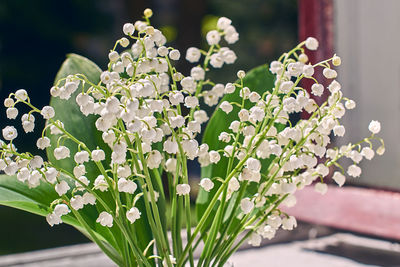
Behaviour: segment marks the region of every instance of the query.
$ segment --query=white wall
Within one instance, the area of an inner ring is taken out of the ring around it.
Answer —
[[[371,119],[378,120],[382,123],[382,131],[380,135],[385,140],[386,150],[384,156],[376,157],[371,161],[364,160],[361,165],[363,172],[362,177],[357,179],[357,183],[368,185],[376,185],[382,187],[390,187],[400,190],[400,0],[335,0],[335,28],[336,52],[342,59],[342,64],[339,68],[339,78],[345,95],[357,101],[357,108],[347,112],[345,120],[347,141],[355,142],[368,135],[368,124]]]

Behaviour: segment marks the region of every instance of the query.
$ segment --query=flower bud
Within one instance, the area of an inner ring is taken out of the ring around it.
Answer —
[[[227,83],[225,87],[225,92],[226,94],[230,94],[234,92],[236,88],[235,85],[234,85],[231,83]]]
[[[349,166],[347,172],[350,176],[355,177],[359,177],[361,175],[361,171],[362,172],[360,167],[356,165],[355,166],[354,164]]]
[[[219,32],[215,30],[214,30],[207,32],[206,39],[207,41],[210,46],[215,45],[217,45],[219,42],[221,38]]]
[[[6,108],[10,108],[11,107],[14,105],[14,100],[11,98],[6,98],[4,101],[4,105]]]
[[[211,179],[207,178],[203,178],[203,180],[202,178],[199,185],[205,190],[205,191],[210,192],[210,191],[214,186],[214,184]]]
[[[58,216],[59,217],[60,217],[69,213],[70,211],[67,205],[65,204],[59,204],[55,206],[54,210],[54,214]]]
[[[160,56],[164,57],[168,55],[168,48],[164,46],[159,47],[157,50],[157,52]]]
[[[283,218],[282,223],[282,228],[285,230],[293,230],[296,226],[297,228],[297,222],[294,216],[291,216]]]
[[[140,218],[141,213],[138,208],[134,207],[131,208],[131,209],[126,212],[126,216],[129,221],[133,224],[136,220]]]
[[[61,196],[67,193],[67,192],[70,188],[66,181],[62,180],[61,182],[55,185],[55,189],[59,196]]]
[[[154,27],[150,26],[147,26],[145,30],[146,32],[146,34],[151,35],[153,35],[155,31]]]
[[[104,211],[100,213],[98,218],[97,218],[96,222],[100,223],[102,226],[111,227],[113,226],[113,219],[112,215]]]
[[[65,146],[61,146],[57,148],[55,148],[53,154],[54,152],[54,157],[58,160],[64,159],[70,156],[70,150]]]
[[[328,190],[328,186],[324,183],[318,182],[320,183],[316,183],[315,186],[315,191],[321,194],[322,195],[326,194],[327,190]]]
[[[126,38],[124,37],[120,39],[119,42],[120,43],[122,47],[126,48],[129,44],[129,40]]]
[[[6,114],[8,119],[15,119],[17,117],[18,113],[18,109],[17,109],[13,107],[9,107],[8,109],[7,107]]]
[[[345,107],[350,110],[350,109],[354,109],[356,106],[356,105],[355,101],[351,100],[347,100],[345,103]]]
[[[44,119],[50,119],[54,117],[55,115],[55,111],[53,107],[49,106],[44,106],[46,107],[43,107],[41,111],[41,115],[42,115]]]
[[[127,35],[132,35],[134,31],[135,28],[133,24],[131,23],[126,23],[125,25],[124,23],[123,30],[124,34]]]
[[[337,77],[337,73],[336,71],[329,68],[325,68],[323,71],[324,78],[325,76],[328,79],[333,79]]]
[[[379,133],[381,129],[381,125],[379,121],[372,120],[370,123],[368,128],[371,133],[375,134]]]
[[[93,150],[92,153],[92,157],[93,161],[97,162],[101,161],[105,159],[105,152],[103,150],[99,149],[97,150]]]
[[[150,8],[146,8],[144,11],[144,15],[147,19],[148,18],[152,17],[153,13],[153,12]]]
[[[179,196],[181,196],[186,195],[190,193],[190,185],[188,184],[178,184],[176,187],[176,191]]]
[[[233,106],[227,101],[223,101],[220,105],[220,109],[226,113],[227,114],[228,114],[233,110]]]
[[[244,78],[246,74],[245,71],[241,70],[240,69],[237,73],[237,77],[240,79],[243,79]]]
[[[117,51],[111,51],[108,55],[108,57],[110,61],[111,62],[115,62],[119,59],[119,55]]]
[[[15,127],[11,126],[6,126],[2,131],[3,136],[5,140],[10,141],[16,138],[18,134],[17,135],[17,131]]]
[[[201,56],[201,53],[199,49],[194,47],[189,47],[186,53],[186,60],[192,63],[198,62]]]
[[[248,198],[245,198],[241,200],[240,205],[242,210],[244,214],[247,214],[251,212],[254,207],[254,203]]]
[[[86,151],[79,151],[81,152],[77,152],[74,156],[74,159],[76,163],[81,164],[85,162],[88,162],[89,160],[89,153]]]
[[[332,177],[333,180],[341,187],[345,182],[345,177],[342,173],[338,172],[335,172]]]
[[[136,191],[137,187],[136,183],[131,180],[128,180],[124,178],[120,178],[118,181],[118,188],[119,192],[125,192],[131,194],[132,194]]]
[[[385,152],[385,148],[383,145],[379,147],[376,151],[377,154],[379,155],[383,155]]]
[[[299,62],[304,63],[304,64],[308,62],[308,60],[309,60],[307,55],[303,53],[299,55],[299,60],[298,58]]]
[[[173,51],[172,49],[169,53],[169,55],[170,59],[175,60],[179,60],[180,56],[180,54],[179,50],[175,49]]]
[[[27,92],[25,91],[27,90],[21,89],[20,89],[15,92],[15,96],[18,100],[22,100],[23,101],[27,100],[28,96]]]
[[[312,50],[317,50],[317,49],[319,45],[318,40],[313,37],[308,37],[305,42],[305,45],[307,49]]]
[[[332,59],[332,64],[335,66],[340,66],[341,64],[341,59],[340,57],[335,55]]]

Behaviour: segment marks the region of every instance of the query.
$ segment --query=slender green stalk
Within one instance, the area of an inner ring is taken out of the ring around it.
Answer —
[[[190,195],[188,194],[184,196],[185,209],[186,223],[187,239],[189,240],[191,237],[191,218],[190,199]],[[189,183],[188,178],[187,162],[186,158],[182,159],[183,167],[182,171],[184,175],[183,176],[183,182],[187,184]],[[194,267],[193,250],[194,249],[190,249],[189,254],[189,262],[191,267]],[[181,153],[182,158],[184,157],[183,153],[182,155]]]
[[[104,246],[103,242],[98,238],[96,234],[90,227],[78,212],[71,208],[72,212],[79,222],[84,228],[87,232],[93,241],[94,242],[99,246],[102,251],[116,263],[121,266],[125,265],[124,264],[119,258],[115,257],[115,256],[108,248]],[[68,202],[68,198],[64,197],[64,201]]]
[[[226,226],[222,226],[223,228],[219,238],[214,247],[214,250],[211,256],[211,258],[215,257],[219,252],[222,247],[222,242],[226,242],[225,239],[228,232],[234,220],[236,213],[236,209],[235,208],[239,206],[242,198],[246,191],[248,181],[244,181],[237,195],[235,202],[233,206],[234,207],[227,221],[227,222]]]
[[[227,191],[227,187],[223,192],[221,201],[217,211],[216,220],[213,221],[211,228],[211,230],[206,242],[205,247],[199,261],[200,266],[203,261],[203,259],[207,259],[205,265],[207,265],[211,259],[211,255],[210,254],[213,248],[219,243],[215,240],[218,232],[217,228],[222,225],[222,220],[224,216],[224,211]],[[244,124],[240,121],[239,129],[236,135],[233,147],[232,153],[229,158],[226,176],[231,172],[233,164],[237,150],[237,146],[239,142],[240,133]],[[240,108],[243,109],[245,104],[245,99],[243,98]],[[243,88],[243,81],[241,78],[241,86],[240,90],[244,89]],[[218,239],[221,240],[225,237],[223,236]],[[247,184],[244,187],[245,188]],[[242,184],[242,190],[243,186]]]
[[[168,266],[172,266],[169,256],[170,255],[169,246],[167,239],[167,238],[164,234],[162,229],[163,229],[160,218],[158,208],[156,202],[155,194],[151,180],[150,174],[143,154],[141,141],[139,135],[136,133],[135,135],[138,153],[138,154],[143,166],[143,170],[145,175],[146,184],[149,189],[150,196],[151,200],[151,205],[156,225],[159,229],[158,231],[159,231],[161,242],[160,246],[162,251],[161,251],[165,258],[168,265]]]
[[[141,177],[138,177],[144,194],[143,193],[145,207],[148,220],[153,233],[155,236],[158,246],[162,246],[165,244],[164,238],[164,232],[160,222],[158,226],[156,220],[155,222],[154,213],[155,194],[153,189],[152,193],[146,189],[151,187],[151,181],[148,171],[147,172],[148,175],[146,183]],[[140,170],[140,166],[136,155],[130,150],[131,157],[135,166],[136,170]],[[132,144],[127,135],[125,128],[121,121],[119,125],[121,129],[125,134],[125,141],[127,142],[128,146],[132,147]],[[165,254],[165,248],[163,246],[161,250]],[[167,262],[169,261],[169,254],[163,256],[168,257]],[[139,144],[136,145],[139,151]],[[143,163],[143,153],[141,160]],[[152,207],[150,207],[149,202],[151,203]],[[141,143],[140,145],[140,152],[141,150]],[[148,182],[150,179],[150,185]],[[150,199],[148,198],[150,194]],[[158,207],[156,211],[158,212]]]
[[[236,235],[228,249],[228,253],[223,257],[218,266],[218,267],[222,267],[233,253],[242,245],[244,241],[248,239],[251,234],[256,230],[258,225],[259,226],[267,220],[268,216],[269,215],[278,207],[287,196],[288,195],[285,195],[278,200],[267,214],[250,230],[246,233],[244,237],[240,239],[236,245],[231,249],[230,249],[233,244],[233,243],[235,240],[237,235]]]
[[[171,214],[175,215],[176,216],[172,216],[171,225],[171,229],[172,239],[174,251],[174,255],[180,255],[182,251],[182,243],[181,234],[179,231],[178,223],[179,225],[181,220],[180,215],[180,208],[178,208],[178,198],[176,192],[176,187],[178,183],[178,179],[180,170],[181,163],[180,165],[180,157],[177,157],[177,160],[176,173],[173,177],[171,189],[170,194],[171,194],[170,198],[172,198],[171,205]]]

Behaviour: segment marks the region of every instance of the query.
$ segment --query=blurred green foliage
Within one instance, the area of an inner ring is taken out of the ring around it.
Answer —
[[[230,47],[239,56],[234,65],[225,65],[222,70],[213,71],[213,78],[218,82],[225,82],[235,80],[237,70],[242,69],[246,71],[263,64],[268,64],[279,57],[285,51],[289,50],[295,46],[298,42],[297,29],[297,0],[250,0],[244,1],[216,0],[208,1],[207,13],[202,22],[203,36],[209,28],[215,24],[218,17],[224,16],[231,19],[239,34],[239,41]]]
[[[165,26],[161,26],[159,29],[164,35],[166,38],[168,43],[173,42],[176,40],[178,32],[177,33],[177,28],[173,26],[169,25],[163,25]]]
[[[205,15],[202,20],[201,25],[201,32],[203,37],[205,37],[207,33],[208,32],[215,29],[216,28],[219,17],[212,15]]]

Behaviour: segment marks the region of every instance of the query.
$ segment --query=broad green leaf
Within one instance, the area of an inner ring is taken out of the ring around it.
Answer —
[[[48,215],[50,211],[50,205],[53,200],[60,198],[53,188],[53,187],[46,183],[41,182],[39,186],[35,188],[29,188],[28,185],[17,180],[16,176],[0,175],[0,205],[12,207],[42,216]],[[86,235],[88,235],[75,218],[69,214],[62,217],[64,222],[73,226]],[[84,216],[88,216],[85,213]]]
[[[41,182],[39,186],[31,189],[24,183],[17,180],[15,176],[0,175],[0,205],[12,207],[45,217],[50,211],[50,203],[59,197],[53,188],[49,184]],[[80,231],[83,232],[84,230],[73,216],[67,215],[63,217],[63,221],[75,227]]]
[[[92,150],[99,146],[110,156],[109,147],[101,140],[101,133],[96,129],[95,124],[97,117],[93,115],[86,116],[81,113],[80,109],[75,100],[77,95],[81,92],[86,91],[90,85],[86,83],[82,89],[83,83],[81,82],[79,87],[68,100],[52,97],[49,104],[55,109],[55,115],[54,120],[59,120],[64,123],[64,127],[67,131]],[[74,54],[69,54],[57,74],[55,80],[55,85],[61,79],[65,78],[70,75],[77,74],[83,74],[92,84],[98,84],[100,80],[101,69],[95,63],[84,57]],[[57,146],[58,139],[60,135],[51,135],[49,130],[45,133],[51,139],[51,146],[46,150],[49,161],[56,166],[72,173],[73,169],[76,165],[73,158],[74,154],[78,151],[78,145],[69,139],[62,143],[70,149],[70,157],[62,160],[56,160],[53,154],[54,150]],[[104,209],[97,204],[97,210],[93,207],[89,207],[85,208],[83,216],[92,228],[99,233],[108,237],[107,239],[114,245],[117,245],[112,242],[112,235],[109,230],[104,230],[103,227],[95,223],[99,211]],[[99,172],[93,161],[85,164],[86,170],[86,176],[92,181],[96,178]],[[108,200],[109,206],[114,207],[114,202],[109,193],[99,193],[102,198]],[[119,235],[121,233],[113,233]]]
[[[85,116],[81,111],[75,100],[78,94],[83,91],[87,91],[90,86],[86,83],[82,89],[82,82],[79,87],[68,100],[63,100],[59,98],[51,98],[50,105],[55,109],[56,115],[54,119],[63,122],[66,130],[92,150],[99,147],[106,152],[106,159],[103,166],[108,166],[110,162],[111,149],[102,140],[101,133],[96,129],[95,122],[98,117],[94,115]],[[57,74],[55,80],[55,84],[61,79],[74,74],[83,74],[93,84],[97,85],[100,81],[101,70],[95,63],[84,57],[74,54],[69,54]],[[100,233],[114,248],[118,245],[115,239],[120,240],[124,240],[121,231],[115,226],[109,229],[102,226],[95,222],[99,213],[104,209],[98,202],[95,207],[86,207],[83,216],[94,231]],[[64,143],[70,150],[71,157],[61,160],[56,160],[53,154],[54,149],[57,145],[58,135],[51,135],[49,129],[46,133],[50,139],[52,146],[47,149],[48,160],[58,167],[66,170],[72,172],[76,164],[72,156],[79,150],[77,144],[70,140],[66,140]],[[146,215],[143,211],[142,216],[131,228],[140,236],[140,246],[143,250],[152,239],[152,234],[148,224],[146,223],[147,219]],[[87,173],[86,176],[93,182],[96,177],[101,173],[93,162],[85,163]],[[99,196],[113,209],[115,209],[115,202],[109,192],[98,192]],[[137,202],[137,207],[144,211],[144,204],[142,199]]]
[[[86,116],[81,113],[80,109],[75,100],[77,95],[82,92],[82,81],[79,87],[68,100],[52,97],[50,103],[55,110],[55,115],[54,120],[59,120],[64,123],[65,129],[80,141],[84,143],[88,148],[92,150],[99,146],[109,154],[109,148],[104,143],[101,138],[101,133],[96,129],[95,124],[97,117],[93,115]],[[69,54],[57,74],[55,80],[55,84],[61,79],[74,74],[84,74],[89,81],[97,85],[100,80],[101,69],[95,63],[84,57],[74,54]],[[57,166],[71,172],[75,166],[73,156],[78,150],[77,144],[70,140],[66,140],[63,144],[70,149],[71,157],[61,160],[56,160],[53,154],[54,149],[57,147],[57,141],[60,135],[51,135],[49,130],[45,133],[51,139],[51,147],[47,148],[47,152],[48,160]],[[93,180],[98,174],[97,169],[93,163],[85,164],[89,180]],[[85,84],[83,91],[85,91],[89,88],[89,84]]]
[[[41,182],[39,186],[31,189],[24,183],[17,180],[16,176],[0,175],[0,205],[6,206],[26,211],[41,216],[46,216],[50,211],[50,203],[59,197],[53,188],[48,183]],[[91,238],[87,231],[80,224],[71,213],[62,217],[63,222],[68,224],[74,227],[90,239]],[[103,227],[103,229],[94,227],[94,228],[97,233],[100,240],[107,240],[107,232],[108,230]],[[86,214],[91,208],[86,206],[82,211],[82,215],[89,223],[91,219]],[[109,249],[113,254],[117,254],[116,250],[107,245]]]
[[[110,162],[110,156],[111,152],[109,148],[103,141],[101,137],[101,132],[97,131],[95,124],[97,117],[93,115],[85,116],[81,113],[79,107],[75,101],[76,95],[88,89],[90,85],[81,83],[78,89],[68,100],[64,100],[57,98],[52,98],[50,104],[55,109],[56,115],[54,119],[62,121],[66,130],[92,150],[99,147],[105,151],[107,160],[102,164],[107,167]],[[4,205],[27,211],[38,215],[45,216],[50,212],[50,203],[59,197],[52,186],[43,182],[38,187],[31,189],[25,184],[17,180],[15,176],[10,176],[0,175],[0,205]],[[108,254],[115,260],[120,261],[118,254],[123,248],[123,242],[125,242],[125,238],[116,224],[110,228],[104,227],[96,222],[98,215],[104,208],[98,203],[94,206],[88,205],[79,211],[82,217],[92,230],[108,249]],[[98,84],[100,78],[101,70],[96,64],[81,56],[73,54],[70,54],[62,65],[55,79],[55,84],[60,80],[70,75],[79,73],[85,75],[88,80],[94,84]],[[70,149],[70,157],[62,160],[56,160],[53,153],[55,147],[56,149],[59,136],[55,135],[51,135],[48,129],[46,135],[50,138],[52,146],[47,149],[48,160],[57,167],[72,172],[76,164],[73,159],[74,154],[79,150],[77,144],[70,140],[62,140],[61,142]],[[139,243],[139,247],[143,250],[153,238],[147,219],[146,213],[142,212],[142,217],[130,226]],[[64,222],[73,226],[89,238],[90,236],[83,226],[78,221],[71,213],[62,217]],[[87,173],[86,176],[93,182],[99,173],[98,169],[94,163],[85,163]],[[111,209],[115,209],[115,202],[111,196],[110,192],[97,192],[100,196],[107,204]],[[135,204],[141,211],[145,211],[143,197]],[[71,184],[73,183],[72,179],[63,177]]]
[[[215,110],[205,130],[203,138],[203,143],[208,143],[210,150],[216,150],[223,149],[226,144],[218,140],[218,137],[221,132],[230,132],[229,127],[232,121],[238,120],[237,114],[239,110],[239,107],[235,106],[232,112],[228,114],[219,109]],[[251,91],[258,92],[261,96],[265,91],[273,89],[274,84],[274,76],[269,71],[267,65],[263,65],[250,70],[244,79],[244,86],[249,87]],[[216,164],[211,164],[201,169],[201,177],[213,178],[218,177],[224,178],[227,174],[228,159],[225,157],[221,157],[221,160]],[[209,193],[204,190],[200,189],[196,204],[196,214],[198,219],[200,219],[217,190],[220,183],[214,181],[216,186]],[[239,90],[236,90],[235,93],[224,96],[221,101],[225,101],[241,103],[241,99],[239,95]],[[262,161],[263,169],[268,168],[269,160]],[[254,185],[250,185],[249,190],[255,190],[256,188],[255,183]],[[212,220],[214,218],[210,218],[206,224],[206,228]],[[228,211],[232,212],[232,207],[228,207]],[[249,102],[245,108],[250,108],[250,104]],[[234,165],[238,162],[236,161]]]

